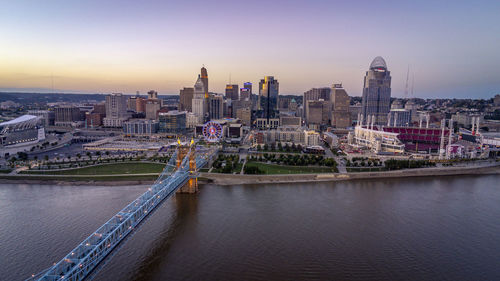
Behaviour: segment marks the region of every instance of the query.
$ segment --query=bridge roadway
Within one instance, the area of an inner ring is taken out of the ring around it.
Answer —
[[[76,247],[61,260],[42,272],[32,276],[28,280],[42,280],[46,281],[61,280],[84,280],[101,263],[110,255],[117,245],[125,239],[135,229],[139,228],[142,221],[151,214],[154,209],[172,195],[190,179],[197,176],[197,172],[190,171],[189,166],[189,158],[191,153],[195,153],[195,146],[191,146],[186,156],[182,160],[178,169],[176,163],[179,149],[174,152],[167,165],[153,185],[144,193],[120,211]],[[197,169],[202,168],[215,153],[213,150],[203,152],[197,151],[195,160]]]

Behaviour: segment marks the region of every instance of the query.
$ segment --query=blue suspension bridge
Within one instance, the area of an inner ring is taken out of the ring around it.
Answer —
[[[177,192],[194,193],[198,191],[197,177],[199,168],[203,167],[216,153],[215,149],[196,147],[192,140],[191,145],[187,146],[180,145],[172,155],[167,165],[152,186],[144,193],[120,211],[82,242],[62,259],[45,270],[37,274],[32,275],[28,280],[41,280],[45,281],[64,280],[85,280],[98,266],[104,262],[117,247],[130,234],[141,226],[141,222],[145,219],[160,205],[168,198]]]

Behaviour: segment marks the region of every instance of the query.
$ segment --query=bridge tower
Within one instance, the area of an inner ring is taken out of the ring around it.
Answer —
[[[196,155],[194,146],[189,156],[189,168],[190,176],[187,183],[178,189],[176,193],[184,193],[193,194],[198,192],[198,186],[196,174],[197,173],[196,168]],[[190,147],[194,145],[193,139],[189,145],[181,145],[179,140],[179,147],[177,159],[176,164],[178,168],[181,165],[182,161],[189,152]]]

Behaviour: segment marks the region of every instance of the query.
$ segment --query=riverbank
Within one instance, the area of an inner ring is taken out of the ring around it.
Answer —
[[[200,173],[199,183],[214,183],[218,185],[238,185],[255,184],[278,183],[321,182],[374,179],[413,177],[433,177],[440,176],[473,175],[500,174],[500,162],[493,162],[486,164],[473,166],[409,169],[392,171],[376,172],[327,173],[317,174],[285,174],[263,175],[222,174],[220,173]],[[69,184],[76,185],[95,185],[110,186],[133,185],[148,185],[153,183],[157,177],[157,174],[115,175],[101,175],[97,176],[79,175],[28,175],[24,174],[12,175],[0,175],[0,179],[3,183],[65,185]]]
[[[396,178],[419,177],[454,176],[455,175],[473,175],[500,174],[500,163],[495,162],[488,165],[454,167],[432,168],[408,169],[402,170],[378,172],[363,172],[319,174],[297,174],[275,175],[256,175],[224,174],[201,173],[201,176],[210,180],[217,185],[252,184],[285,183],[312,182],[316,181],[321,182],[354,180],[373,179]]]

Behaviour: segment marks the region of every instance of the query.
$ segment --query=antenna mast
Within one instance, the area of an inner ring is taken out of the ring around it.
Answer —
[[[408,65],[407,73],[406,82],[405,89],[404,98],[406,99],[408,98],[409,82],[409,72],[410,66]]]

